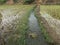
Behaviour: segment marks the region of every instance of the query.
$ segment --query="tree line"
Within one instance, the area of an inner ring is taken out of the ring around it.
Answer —
[[[17,3],[22,4],[30,4],[35,2],[35,0],[0,0],[0,4],[13,4]]]
[[[24,4],[34,4],[39,0],[0,0],[0,4],[17,4],[15,3]],[[40,0],[40,4],[60,4],[60,0]]]

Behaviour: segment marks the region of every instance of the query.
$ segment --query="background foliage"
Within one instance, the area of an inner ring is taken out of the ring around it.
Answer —
[[[8,0],[0,0],[0,4],[4,3]]]

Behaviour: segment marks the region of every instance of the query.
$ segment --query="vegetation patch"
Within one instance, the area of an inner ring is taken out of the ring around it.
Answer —
[[[60,5],[41,5],[40,10],[43,12],[45,12],[49,14],[53,17],[59,19],[60,19]]]
[[[5,5],[1,7],[0,8],[2,8],[3,7],[3,9],[2,10],[4,10],[8,8],[8,10],[10,9],[14,9],[14,11],[17,11],[15,9],[18,9],[18,11],[20,12],[19,14],[20,14],[21,18],[18,19],[16,20],[16,19],[14,23],[16,23],[17,25],[11,24],[14,25],[13,27],[15,26],[14,30],[12,27],[11,31],[8,29],[9,32],[4,33],[4,35],[2,35],[4,39],[4,41],[5,43],[1,45],[25,45],[25,33],[26,33],[26,31],[28,29],[28,19],[31,11],[33,10],[34,6],[24,5],[23,6],[21,5],[21,6],[18,6],[18,8],[16,7],[16,5],[15,6],[7,6],[4,8]],[[23,13],[21,14],[21,11],[23,11]],[[16,23],[17,20],[19,23]],[[0,9],[1,10],[1,9]],[[8,12],[8,11],[7,11]],[[9,24],[8,24],[9,25]],[[10,28],[10,27],[9,28]]]
[[[46,28],[45,28],[41,19],[41,16],[39,15],[34,15],[37,17],[40,27],[40,28],[45,40],[46,40],[47,43],[51,44],[55,43],[53,41],[48,34]],[[36,14],[36,13],[35,12],[35,14]]]

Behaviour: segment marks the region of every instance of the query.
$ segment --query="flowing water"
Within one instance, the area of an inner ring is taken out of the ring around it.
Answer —
[[[33,11],[30,15],[29,20],[29,24],[28,22],[29,28],[28,32],[27,30],[26,41],[26,45],[47,45],[47,43],[46,43],[44,38],[42,34],[39,26],[36,18],[34,15],[34,13]]]

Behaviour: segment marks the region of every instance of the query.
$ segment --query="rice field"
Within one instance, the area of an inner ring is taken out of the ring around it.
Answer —
[[[0,29],[2,24],[3,26],[5,26],[4,30],[3,31],[5,32],[0,32],[1,36],[0,37],[2,39],[3,39],[5,40],[0,42],[2,45],[25,45],[25,33],[28,28],[28,24],[27,26],[28,22],[29,15],[32,10],[34,6],[26,5],[9,5],[11,6],[7,5],[3,5],[1,6],[0,4],[0,10],[3,14],[2,16],[2,13],[0,18],[4,18],[2,20],[6,19],[7,21],[4,22],[3,20],[3,22],[0,26]],[[18,14],[18,18],[15,19],[15,18]],[[6,17],[3,16],[6,15]],[[4,23],[5,25],[3,25]],[[12,19],[12,17],[13,17],[13,18]],[[9,20],[8,21],[8,19],[9,19]],[[11,21],[12,20],[14,21]],[[1,31],[3,30],[0,30]],[[2,35],[2,33],[3,33],[3,34]],[[3,43],[2,44],[2,42],[3,42]]]
[[[45,12],[49,14],[55,18],[60,19],[60,5],[41,5],[40,10],[43,12]]]

